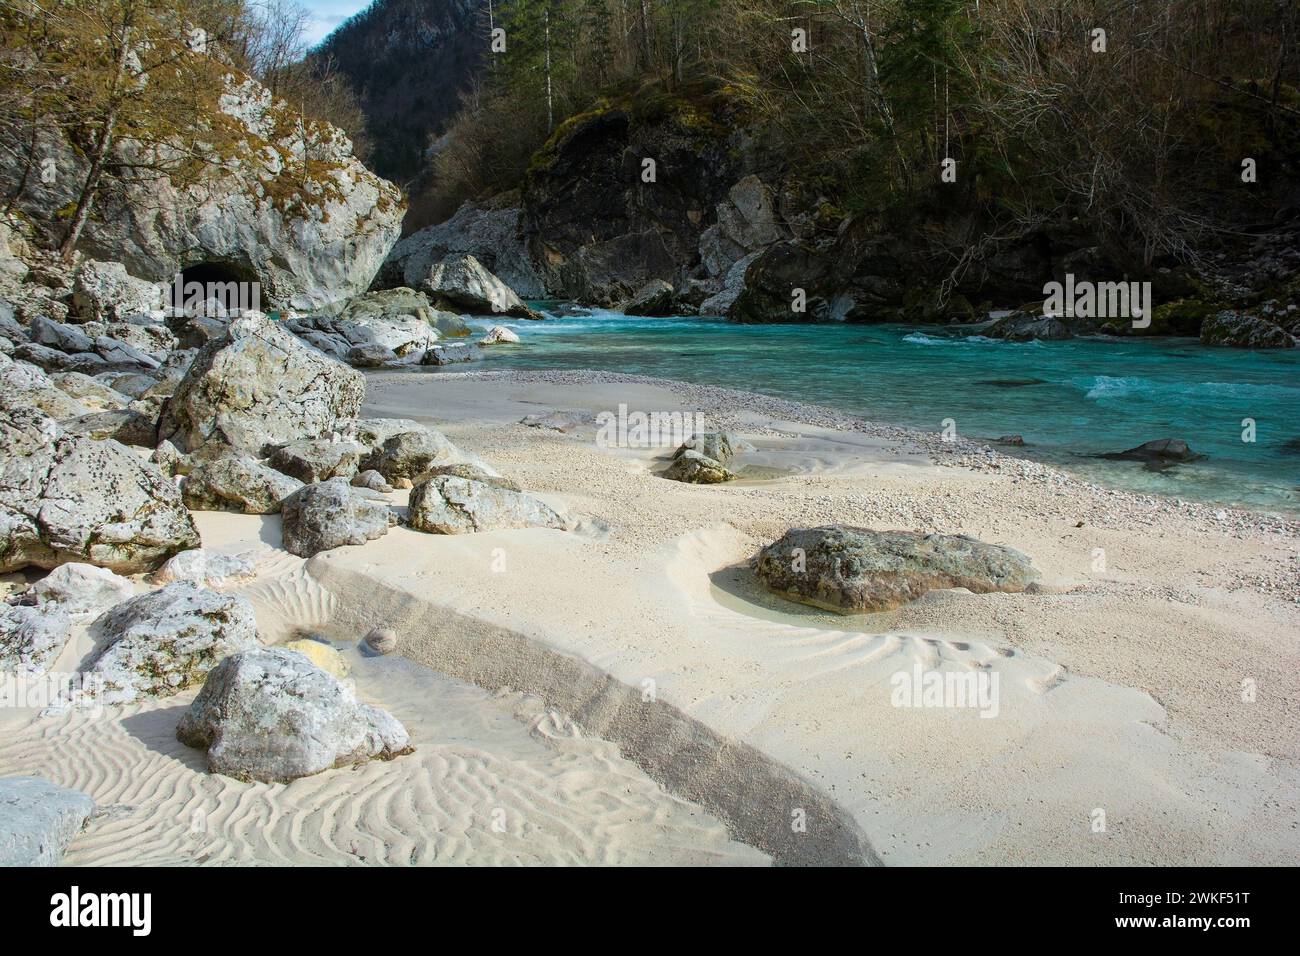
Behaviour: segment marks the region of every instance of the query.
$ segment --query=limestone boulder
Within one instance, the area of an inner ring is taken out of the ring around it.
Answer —
[[[304,438],[325,437],[352,424],[366,392],[364,376],[311,347],[264,315],[253,313],[232,321],[225,335],[202,348],[165,407],[159,424],[159,438],[169,440],[181,451],[211,458],[229,454],[261,454],[264,447]]]
[[[177,738],[187,745],[206,751],[210,771],[246,781],[284,782],[373,759],[390,759],[411,752],[410,738],[402,724],[384,710],[358,701],[352,688],[320,668],[299,652],[283,648],[261,648],[234,655],[215,668],[177,727]]]

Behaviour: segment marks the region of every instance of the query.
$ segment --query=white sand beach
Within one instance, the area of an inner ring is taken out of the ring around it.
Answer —
[[[67,850],[64,863],[345,864],[539,863],[745,864],[1284,864],[1300,856],[1300,528],[1293,519],[1112,492],[985,449],[724,390],[590,373],[370,373],[364,415],[413,418],[433,426],[569,518],[570,530],[533,529],[441,536],[397,526],[371,543],[297,559],[279,547],[279,517],[197,513],[204,548],[255,558],[257,578],[233,589],[253,602],[263,643],[316,634],[342,650],[361,698],[390,710],[410,731],[415,753],[281,784],[245,783],[205,772],[202,754],[175,740],[175,724],[195,691],[146,705],[50,717],[11,707],[0,716],[0,775],[35,773],[93,796],[101,810]],[[1043,575],[1041,587],[1020,594],[937,591],[888,613],[838,616],[774,597],[756,584],[747,562],[790,528],[830,524],[963,534],[1024,551]],[[595,415],[623,404],[646,410],[697,412],[755,446],[736,460],[741,481],[693,486],[659,478],[671,450],[598,446]],[[915,667],[998,676],[997,710],[894,706],[890,678]],[[377,623],[397,630],[400,654],[379,659],[359,652],[358,640]],[[559,410],[576,422],[564,432],[521,424],[521,418]],[[64,671],[87,649],[84,639],[65,650]],[[388,495],[400,510],[408,492]]]

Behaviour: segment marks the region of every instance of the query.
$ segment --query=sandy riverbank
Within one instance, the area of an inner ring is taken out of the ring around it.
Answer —
[[[365,414],[426,420],[573,519],[574,531],[526,530],[440,538],[397,527],[377,541],[299,561],[278,549],[278,518],[201,514],[204,546],[259,555],[259,579],[246,587],[266,641],[312,629],[350,648],[371,623],[395,623],[406,660],[352,658],[359,690],[413,728],[414,756],[268,788],[211,777],[170,732],[185,696],[141,712],[54,721],[7,714],[0,773],[38,772],[118,806],[73,843],[67,862],[145,860],[235,862],[766,862],[753,846],[780,862],[1171,864],[1292,863],[1300,859],[1300,530],[1292,519],[1111,492],[975,446],[842,419],[822,410],[711,388],[581,373],[371,374]],[[1041,594],[938,592],[888,614],[844,618],[785,603],[755,590],[744,563],[791,526],[833,523],[969,534],[1027,552],[1044,576]],[[688,486],[658,477],[666,450],[597,447],[594,415],[623,403],[634,409],[704,413],[710,427],[734,428],[756,447],[741,462],[753,477],[723,486]],[[999,675],[1001,694],[996,718],[967,709],[893,707],[889,678],[916,665]],[[565,433],[518,424],[525,415],[568,411],[577,424]],[[201,808],[211,845],[185,834]],[[514,843],[488,826],[500,808]]]

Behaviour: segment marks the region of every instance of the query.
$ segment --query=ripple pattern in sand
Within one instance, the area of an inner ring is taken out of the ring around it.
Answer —
[[[543,711],[535,700],[512,694],[495,696],[426,671],[418,676],[427,720],[402,712],[417,748],[415,754],[350,770],[331,771],[287,784],[243,783],[204,771],[202,754],[175,741],[174,727],[193,692],[164,703],[92,717],[80,713],[8,727],[0,752],[0,775],[33,773],[92,795],[101,810],[64,856],[67,865],[504,864],[767,864],[767,856],[731,840],[722,824],[702,809],[665,792],[607,742],[588,738],[562,716]],[[356,666],[397,667],[400,663],[358,661]]]

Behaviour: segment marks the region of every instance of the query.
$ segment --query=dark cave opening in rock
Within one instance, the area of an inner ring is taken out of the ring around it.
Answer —
[[[170,305],[174,312],[190,316],[198,315],[217,318],[228,318],[250,311],[261,311],[263,307],[262,287],[257,275],[251,270],[233,263],[214,261],[204,261],[184,267],[174,281],[170,294]]]

